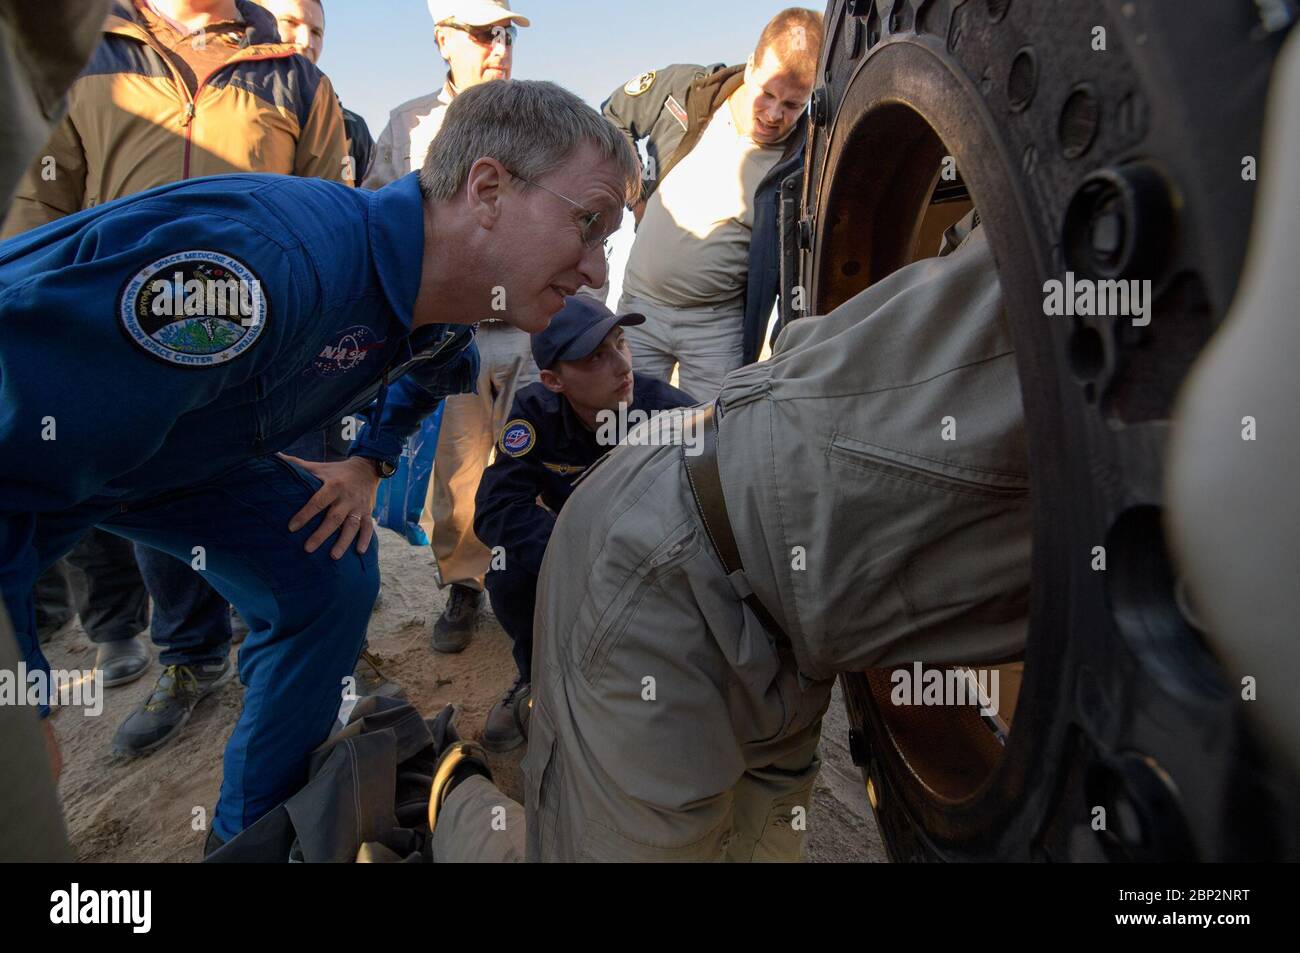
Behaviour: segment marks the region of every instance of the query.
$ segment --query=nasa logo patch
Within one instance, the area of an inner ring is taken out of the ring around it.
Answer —
[[[521,457],[532,449],[536,441],[536,433],[531,423],[522,419],[516,419],[507,423],[502,432],[499,442],[499,449],[508,456],[515,457]]]
[[[632,79],[625,85],[624,90],[629,96],[637,96],[642,94],[649,90],[653,84],[656,76],[656,71],[651,70],[643,73]]]
[[[319,376],[327,378],[337,376],[352,370],[364,362],[370,353],[380,350],[386,345],[386,339],[376,340],[376,335],[368,326],[356,325],[348,328],[339,333],[337,337],[323,347],[314,360],[311,369]]]
[[[123,286],[117,307],[120,327],[130,340],[150,356],[176,366],[200,368],[226,364],[248,352],[261,338],[267,326],[268,304],[259,279],[246,264],[230,256],[210,250],[181,251],[158,259],[138,270]]]

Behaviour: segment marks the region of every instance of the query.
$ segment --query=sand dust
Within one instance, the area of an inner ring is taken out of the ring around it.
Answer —
[[[192,862],[200,859],[206,824],[219,792],[223,748],[241,708],[243,690],[236,680],[202,702],[175,742],[148,756],[131,759],[115,758],[110,751],[114,730],[148,694],[160,672],[156,659],[148,672],[136,683],[106,690],[102,715],[90,718],[77,709],[56,709],[53,718],[65,761],[59,789],[76,859],[94,862]],[[370,649],[382,658],[384,671],[427,717],[451,701],[461,706],[460,731],[477,739],[489,709],[515,676],[509,641],[488,609],[481,614],[475,641],[459,656],[435,655],[427,644],[426,621],[443,609],[444,597],[434,584],[433,558],[427,548],[412,547],[393,532],[381,530],[382,599],[369,628]],[[852,765],[847,748],[847,725],[837,688],[823,731],[822,765],[809,818],[808,859],[822,862],[883,861],[885,856],[858,770]],[[95,650],[75,621],[44,647],[53,668],[85,669],[93,666]],[[493,758],[493,770],[504,793],[519,799],[522,749]]]

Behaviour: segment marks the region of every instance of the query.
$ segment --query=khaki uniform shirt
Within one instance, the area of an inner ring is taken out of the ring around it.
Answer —
[[[440,129],[447,109],[456,93],[449,80],[439,91],[405,102],[393,110],[376,146],[372,167],[362,183],[363,188],[377,189],[413,171],[417,171],[422,167],[430,145]]]

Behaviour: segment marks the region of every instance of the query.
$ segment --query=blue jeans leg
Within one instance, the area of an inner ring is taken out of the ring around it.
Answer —
[[[228,602],[187,562],[138,543],[135,547],[136,561],[153,600],[151,638],[161,649],[160,660],[163,665],[195,665],[222,660],[227,656],[232,637]]]
[[[243,710],[226,748],[222,788],[213,825],[218,836],[227,841],[285,799],[305,782],[309,753],[326,738],[338,710],[344,683],[357,660],[379,584],[377,539],[363,556],[353,548],[338,561],[329,556],[329,541],[310,555],[302,547],[323,517],[318,516],[295,534],[287,531],[289,520],[321,485],[318,479],[274,456],[253,459],[219,479],[127,508],[104,523],[103,528],[190,562],[199,546],[204,560],[203,576],[250,622],[251,631],[239,653],[239,674],[246,689]]]

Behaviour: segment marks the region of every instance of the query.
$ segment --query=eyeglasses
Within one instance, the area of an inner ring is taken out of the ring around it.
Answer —
[[[481,46],[490,47],[499,42],[503,42],[508,46],[513,46],[516,40],[518,32],[517,26],[512,23],[507,25],[497,24],[481,27],[474,27],[453,23],[446,23],[442,26],[464,32],[476,43]]]
[[[507,173],[522,182],[542,190],[580,210],[583,214],[578,220],[580,227],[582,244],[588,249],[593,249],[599,245],[603,247],[605,258],[608,262],[612,254],[612,243],[608,237],[601,235],[597,229],[602,218],[601,213],[589,210],[570,198],[506,169]]]

